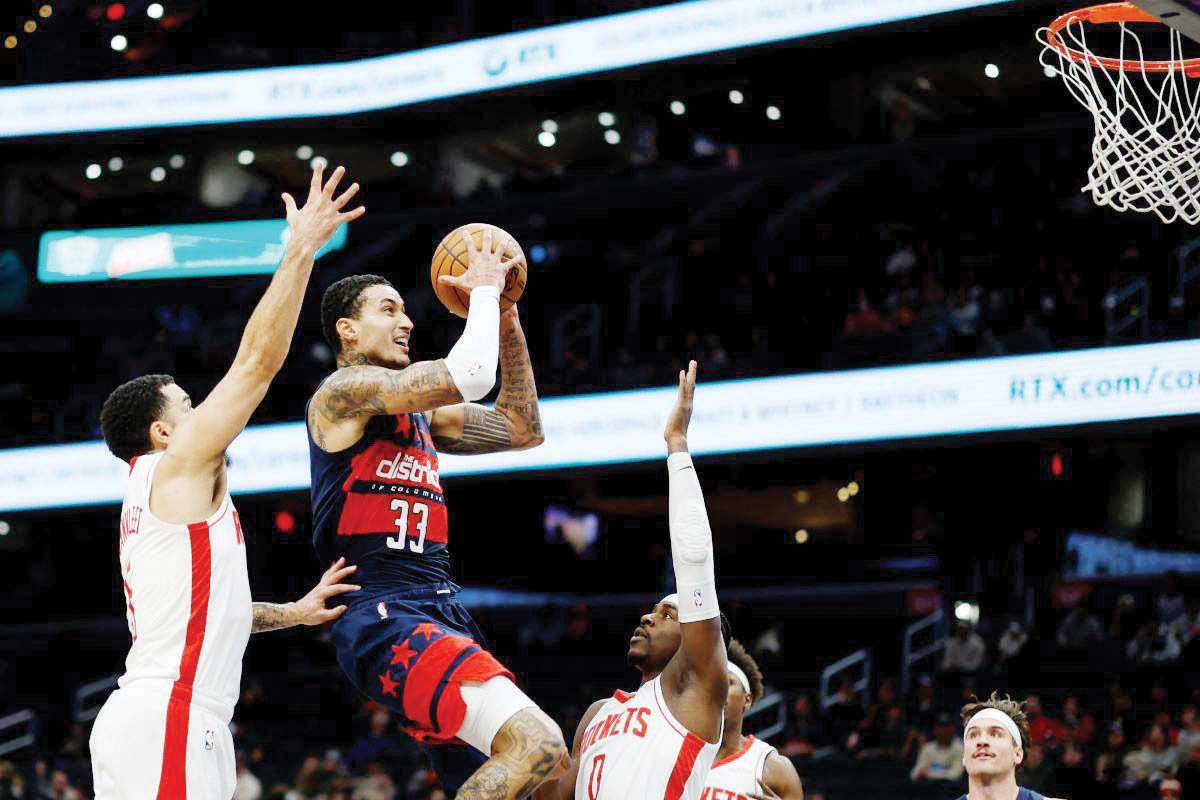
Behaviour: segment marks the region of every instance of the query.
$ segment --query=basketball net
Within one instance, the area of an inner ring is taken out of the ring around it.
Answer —
[[[1096,127],[1092,145],[1093,161],[1081,192],[1090,193],[1094,202],[1121,211],[1153,212],[1166,224],[1181,219],[1192,225],[1200,221],[1200,80],[1200,59],[1184,59],[1182,34],[1130,3],[1111,3],[1067,13],[1036,33],[1042,46],[1040,62],[1060,75],[1071,94],[1091,113]],[[1166,60],[1146,60],[1142,42],[1129,23],[1153,23],[1161,36],[1170,37]],[[1096,54],[1088,45],[1088,29],[1097,24],[1119,25],[1118,53]]]

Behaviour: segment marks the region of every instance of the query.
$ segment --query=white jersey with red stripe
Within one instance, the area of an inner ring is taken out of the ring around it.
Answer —
[[[714,763],[708,774],[701,800],[748,800],[749,794],[762,794],[759,782],[762,779],[767,758],[776,751],[774,747],[749,735],[739,750],[729,756]]]
[[[709,743],[684,728],[669,711],[662,692],[660,678],[656,677],[642,685],[634,695],[618,692],[602,706],[585,731],[580,743],[579,767],[575,793],[576,800],[700,800],[707,774],[719,748],[719,743]]]
[[[227,490],[216,512],[206,520],[188,525],[164,522],[151,512],[149,501],[154,474],[164,455],[164,450],[138,457],[132,464],[120,522],[120,564],[127,605],[127,618],[133,641],[119,685],[170,689],[172,706],[193,701],[204,705],[219,717],[231,717],[240,692],[242,661],[251,631],[252,609],[245,544],[238,516]]]

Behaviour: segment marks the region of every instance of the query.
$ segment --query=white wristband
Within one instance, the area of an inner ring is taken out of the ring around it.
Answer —
[[[461,396],[467,401],[474,401],[485,397],[495,385],[499,345],[499,304],[500,290],[494,286],[483,286],[472,289],[466,324],[462,335],[443,361]]]

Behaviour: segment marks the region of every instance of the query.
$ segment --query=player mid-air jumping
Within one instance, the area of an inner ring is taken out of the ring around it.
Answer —
[[[525,798],[567,759],[560,728],[515,685],[513,675],[479,644],[483,638],[467,611],[455,598],[459,588],[450,580],[447,510],[438,472],[438,452],[477,454],[534,447],[543,440],[533,372],[515,307],[501,315],[498,300],[511,264],[503,259],[506,241],[494,241],[489,229],[480,246],[471,241],[466,272],[440,278],[471,296],[465,331],[444,359],[412,363],[408,350],[414,325],[399,294],[386,279],[373,275],[350,275],[329,287],[322,302],[322,329],[337,354],[338,369],[319,386],[308,406],[315,546],[321,558],[346,556],[359,567],[355,580],[363,586],[332,631],[340,665],[359,691],[401,714],[407,732],[423,744],[447,790],[462,798]],[[502,385],[493,409],[471,403],[486,396],[495,383],[498,356]]]
[[[203,402],[193,409],[190,396],[167,375],[146,375],[119,386],[107,399],[100,414],[104,438],[111,452],[131,465],[120,521],[120,564],[133,643],[119,685],[100,710],[90,740],[95,792],[98,800],[151,800],[155,798],[231,798],[235,782],[235,759],[229,725],[240,690],[242,660],[250,633],[299,625],[315,625],[337,618],[346,608],[325,609],[327,598],[358,588],[341,582],[355,570],[338,560],[303,600],[285,605],[251,602],[243,530],[228,491],[225,451],[247,423],[286,358],[316,254],[342,224],[362,216],[364,208],[341,212],[359,188],[356,183],[335,199],[334,194],[345,170],[339,167],[326,184],[320,167],[314,170],[306,204],[299,209],[290,195],[283,195],[290,235],[283,260],[248,322],[232,366]]]

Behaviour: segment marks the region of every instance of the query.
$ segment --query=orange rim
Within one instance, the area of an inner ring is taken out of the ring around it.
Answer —
[[[1047,26],[1047,44],[1061,54],[1077,63],[1086,63],[1112,71],[1136,71],[1163,73],[1182,70],[1187,77],[1200,77],[1200,58],[1186,59],[1182,61],[1146,61],[1135,59],[1123,59],[1098,56],[1071,48],[1060,39],[1059,34],[1072,21],[1094,24],[1111,24],[1131,22],[1164,24],[1156,17],[1130,2],[1114,2],[1087,7],[1061,15]]]

